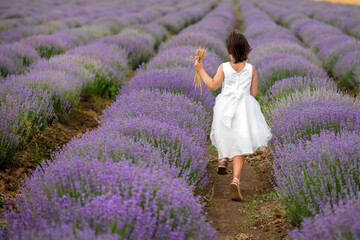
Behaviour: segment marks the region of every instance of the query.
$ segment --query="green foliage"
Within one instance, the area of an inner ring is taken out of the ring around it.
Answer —
[[[256,172],[258,172],[258,168],[259,170],[257,163],[255,163],[253,167],[253,170]]]
[[[216,152],[216,147],[212,145],[211,144],[210,149],[211,154],[217,153]]]
[[[37,146],[35,146],[31,149],[30,158],[33,163],[35,163],[40,164],[42,160],[44,157],[44,156],[43,152],[41,148]]]
[[[4,197],[0,197],[0,208],[2,208],[4,206],[5,202],[5,198]]]

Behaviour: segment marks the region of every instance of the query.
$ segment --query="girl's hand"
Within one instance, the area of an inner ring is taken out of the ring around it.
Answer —
[[[195,61],[195,62],[194,66],[195,70],[199,72],[203,67],[203,64],[201,62]]]

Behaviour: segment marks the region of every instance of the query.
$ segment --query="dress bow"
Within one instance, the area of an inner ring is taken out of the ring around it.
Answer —
[[[235,91],[230,88],[226,88],[226,86],[222,92],[222,94],[227,97],[226,98],[225,106],[223,114],[224,118],[223,118],[225,126],[231,128],[231,123],[237,109],[239,101],[244,94],[242,90],[235,90]]]

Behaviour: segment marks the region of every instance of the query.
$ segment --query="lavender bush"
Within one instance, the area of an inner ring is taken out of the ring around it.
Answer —
[[[341,57],[339,59],[336,64],[334,68],[334,72],[339,79],[343,79],[343,80],[347,86],[355,87],[355,88],[359,86],[360,82],[360,67],[359,69],[360,61],[360,50],[356,51],[351,51],[346,53]]]
[[[36,50],[29,45],[22,43],[14,43],[10,44],[2,44],[0,47],[0,75],[5,77],[11,74],[18,74],[24,72],[25,68],[37,61],[40,57]]]
[[[33,67],[33,72],[48,70],[52,70],[56,71],[65,72],[72,75],[76,78],[82,79],[83,83],[81,90],[81,95],[85,96],[96,95],[104,96],[115,97],[118,87],[121,86],[124,79],[119,76],[120,73],[110,67],[106,65],[100,60],[96,58],[89,56],[82,56],[73,52],[73,55],[67,54],[60,55],[52,58],[47,61],[49,62],[44,61],[40,62]]]
[[[292,30],[292,32],[298,36],[301,40],[312,48],[322,60],[327,71],[336,76],[343,76],[341,70],[338,72],[340,68],[334,68],[335,65],[344,54],[360,50],[360,46],[355,38],[345,35],[342,31],[335,27],[319,21],[315,19],[311,19],[301,13],[297,13],[293,5],[280,0],[273,0],[265,2],[266,1],[257,0],[256,3],[274,18],[281,22],[286,22],[288,27]],[[346,76],[343,78],[338,79],[344,86],[353,88],[355,84],[353,75],[349,78]],[[285,18],[292,16],[291,20]]]
[[[114,162],[125,161],[139,166],[144,168],[147,167],[151,168],[155,165],[162,166],[163,160],[160,151],[143,140],[139,138],[135,138],[132,136],[126,136],[121,132],[115,130],[111,130],[111,127],[116,127],[116,123],[108,123],[94,131],[90,131],[82,135],[78,138],[74,138],[60,151],[53,154],[52,158],[56,161],[66,161],[73,158],[82,159],[84,161],[91,160],[95,160],[103,162],[110,161]]]
[[[122,88],[121,93],[125,94],[134,90],[138,90],[145,89],[153,90],[158,89],[158,91],[165,91],[182,94],[186,96],[196,102],[200,102],[209,112],[214,104],[214,98],[209,90],[202,84],[202,95],[199,94],[200,90],[194,88],[193,84],[194,72],[189,70],[189,68],[184,68],[178,67],[176,68],[167,69],[159,70],[153,70],[141,71],[136,74],[129,83],[128,83]]]
[[[127,59],[127,55],[124,50],[119,48],[115,45],[108,44],[108,45],[100,42],[97,42],[90,44],[73,49],[66,53],[72,55],[77,55],[88,56],[96,59],[101,61],[107,68],[111,68],[113,71],[117,73],[115,77],[122,80],[119,81],[124,81],[125,77],[129,72],[128,62]]]
[[[41,57],[49,58],[55,55],[57,55],[63,53],[72,47],[69,42],[65,41],[62,39],[57,38],[56,36],[46,35],[38,35],[36,36],[32,36],[22,40],[20,41],[24,43],[31,45],[38,52]]]
[[[311,140],[314,134],[318,134],[322,131],[327,130],[332,131],[336,133],[340,133],[345,130],[360,132],[360,102],[347,95],[319,88],[321,89],[314,91],[306,90],[302,92],[296,92],[288,96],[281,99],[277,102],[270,104],[267,111],[270,117],[272,125],[273,137],[270,142],[274,145],[282,145],[288,143],[295,143],[301,140]]]
[[[43,129],[46,125],[54,116],[54,112],[51,95],[37,88],[28,87],[14,84],[14,81],[10,80],[11,81],[0,84],[0,166],[3,165],[8,164],[13,155],[34,135]]]
[[[185,96],[180,94],[176,94],[168,92],[161,92],[157,90],[152,91],[148,90],[143,90],[137,91],[135,90],[126,94],[118,95],[116,101],[109,107],[104,110],[102,118],[105,121],[112,121],[115,119],[133,117],[138,117],[142,116],[163,122],[171,122],[185,129],[191,134],[206,134],[209,130],[210,122],[209,114],[200,103],[195,103]]]
[[[128,34],[117,34],[119,35],[109,36],[100,40],[106,44],[114,44],[122,48],[126,51],[130,67],[131,66],[134,70],[140,63],[147,62],[150,58],[154,56],[154,46],[149,40],[138,35]]]
[[[131,239],[208,239],[213,237],[214,233],[201,211],[201,206],[181,178],[168,178],[160,168],[144,169],[122,162],[114,163],[110,161],[103,163],[96,161],[83,161],[79,159],[73,159],[69,161],[61,161],[47,165],[42,163],[43,172],[40,167],[34,172],[31,179],[27,179],[22,189],[23,193],[19,198],[15,206],[16,211],[12,211],[5,216],[8,223],[4,239],[22,239],[26,236],[37,235],[33,232],[47,232],[49,228],[58,228],[63,225],[72,224],[72,229],[76,232],[84,230],[93,229],[96,235],[109,234],[116,234],[118,238]]]
[[[60,121],[64,121],[66,117],[72,106],[76,106],[79,102],[81,97],[81,93],[86,83],[84,80],[79,77],[77,77],[64,71],[44,70],[34,72],[30,72],[25,75],[19,75],[13,80],[22,85],[28,86],[41,89],[46,92],[51,96],[53,103],[53,107],[56,115]]]
[[[194,56],[198,47],[190,46],[181,46],[177,47],[174,47],[167,50],[161,52],[156,56],[152,59],[151,59],[147,65],[147,69],[156,69],[173,68],[186,67],[192,70],[193,69],[194,61],[189,58],[189,56]],[[211,51],[207,50],[206,55],[202,62],[209,75],[213,77],[216,73],[218,68],[222,62],[222,61],[218,55]]]
[[[259,81],[259,92],[264,93],[278,80],[298,76],[306,76],[310,75],[316,77],[321,77],[323,78],[327,76],[323,69],[305,59],[299,55],[277,53],[273,53],[265,57],[258,60],[253,63],[258,68],[257,73]]]
[[[332,206],[336,205],[339,201],[345,201],[350,197],[354,197],[360,189],[360,135],[356,133],[344,131],[337,133],[324,131],[319,134],[311,136],[311,141],[300,141],[295,144],[288,144],[281,147],[275,147],[275,152],[273,166],[277,186],[275,187],[280,197],[285,201],[287,208],[287,213],[290,219],[298,224],[303,217],[312,216],[323,211],[328,203]]]
[[[99,161],[114,161],[112,162],[126,161],[135,164],[144,168],[151,168],[155,166],[164,166],[163,171],[168,169],[168,174],[174,177],[183,177],[189,185],[200,187],[207,178],[205,176],[206,156],[206,150],[204,147],[206,143],[206,135],[200,135],[190,136],[187,131],[176,125],[162,122],[145,118],[126,118],[124,119],[114,119],[110,121],[104,121],[102,127],[83,135],[78,139],[74,139],[68,143],[64,149],[58,153],[54,154],[53,158],[57,161],[64,161],[75,157],[84,160],[95,159]]]
[[[353,199],[344,204],[341,200],[334,208],[326,208],[323,214],[319,214],[312,218],[305,218],[300,229],[295,229],[290,232],[287,239],[300,240],[312,239],[316,240],[327,239],[345,239],[343,240],[360,239],[360,231],[358,223],[358,219],[360,219],[360,199]]]
[[[212,36],[205,33],[204,33],[198,32],[200,33],[186,33],[180,34],[176,36],[169,41],[165,43],[160,46],[160,51],[168,50],[170,48],[180,46],[187,46],[189,45],[197,47],[205,47],[214,52],[220,56],[222,60],[226,60],[228,59],[228,55],[225,48],[223,41],[220,40],[212,37]]]
[[[155,48],[157,48],[161,41],[165,40],[165,37],[169,35],[169,34],[165,27],[162,26],[152,22],[151,23],[140,25],[129,27],[126,29],[135,29],[141,32],[149,33],[156,40],[155,44]],[[125,28],[124,31],[126,30]]]
[[[322,64],[315,54],[309,49],[304,48],[304,47],[297,43],[290,43],[286,41],[284,42],[281,40],[286,37],[281,34],[281,38],[276,40],[275,42],[267,43],[266,42],[268,39],[263,34],[255,39],[263,39],[265,43],[261,44],[257,43],[259,45],[249,54],[249,61],[255,62],[259,59],[265,58],[271,54],[276,52],[277,53],[282,53],[301,56],[307,60],[320,67],[322,67]],[[273,38],[270,34],[269,38]]]
[[[224,41],[235,25],[236,19],[235,11],[233,9],[233,3],[228,0],[224,0],[212,11],[209,13],[201,20],[197,23],[186,28],[181,32],[181,34],[185,33],[198,32],[207,34],[212,33],[213,37]]]
[[[315,91],[322,88],[323,89],[333,90],[335,93],[337,89],[336,83],[332,79],[326,78],[307,76],[301,76],[297,77],[286,78],[281,80],[276,81],[273,86],[266,91],[264,99],[265,102],[279,98],[285,97],[296,91],[301,91],[307,89],[310,91]]]
[[[175,124],[154,120],[144,117],[136,117],[138,118],[116,119],[112,119],[111,122],[105,121],[105,126],[103,131],[108,132],[114,131],[118,134],[120,134],[134,138],[135,141],[146,141],[161,152],[163,161],[153,162],[151,156],[143,155],[148,166],[155,164],[168,166],[173,169],[172,173],[174,177],[183,177],[189,185],[200,187],[208,180],[205,176],[206,169],[206,156],[207,152],[205,147],[207,144],[206,134],[194,133],[191,136],[186,130]]]

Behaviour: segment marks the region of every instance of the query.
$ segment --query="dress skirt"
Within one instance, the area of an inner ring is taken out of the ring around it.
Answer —
[[[268,142],[272,136],[271,131],[261,111],[260,105],[254,97],[249,94],[244,94],[239,98],[234,99],[231,95],[219,94],[216,98],[213,110],[213,118],[210,137],[213,145],[218,149],[219,159],[227,157],[227,158],[231,158],[237,155],[250,154],[254,153],[259,148],[266,147]]]

